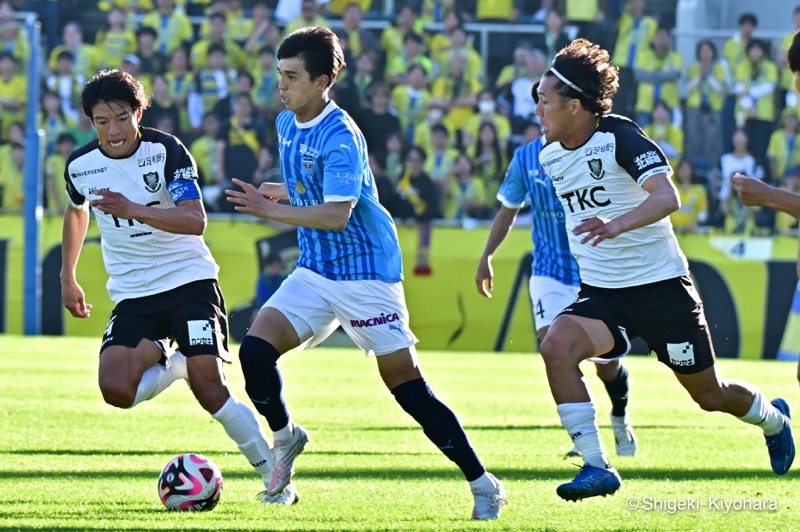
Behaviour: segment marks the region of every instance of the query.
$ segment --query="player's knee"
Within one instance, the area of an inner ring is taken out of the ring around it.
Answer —
[[[203,381],[198,379],[190,380],[190,387],[196,399],[203,409],[212,414],[218,411],[223,406],[230,396],[230,392],[225,384],[218,380]]]
[[[710,390],[707,391],[692,393],[692,399],[705,411],[711,412],[722,411],[724,408],[724,396],[717,390]]]
[[[246,375],[251,372],[258,373],[259,368],[264,367],[271,367],[275,365],[281,354],[278,351],[272,344],[256,336],[246,335],[241,344],[239,351],[239,356],[243,371]]]
[[[571,342],[559,335],[550,334],[541,342],[540,351],[546,366],[553,369],[569,363],[572,358],[570,355],[573,347]]]
[[[108,404],[115,407],[124,409],[132,406],[135,399],[136,390],[125,383],[121,383],[101,378],[100,383],[100,388],[104,401]]]

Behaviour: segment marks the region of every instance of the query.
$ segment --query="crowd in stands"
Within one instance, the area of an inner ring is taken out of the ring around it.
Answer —
[[[189,148],[197,161],[208,210],[230,212],[222,192],[234,177],[256,184],[274,178],[278,161],[274,118],[283,109],[277,94],[276,48],[286,34],[306,25],[334,26],[344,46],[347,64],[332,92],[333,99],[352,116],[365,135],[381,200],[394,216],[428,227],[431,220],[491,219],[497,206],[495,195],[515,148],[540,136],[531,91],[556,52],[569,41],[568,27],[608,48],[620,70],[621,86],[613,111],[635,119],[671,160],[683,206],[672,218],[679,231],[710,227],[737,233],[789,231],[795,222],[768,211],[744,208],[731,191],[730,176],[738,171],[796,191],[800,186],[798,99],[785,58],[791,36],[800,26],[800,8],[795,9],[783,43],[773,43],[752,37],[758,22],[755,14],[741,13],[737,30],[719,49],[711,39],[698,41],[695,57],[685,57],[673,50],[672,29],[650,14],[645,0],[395,0],[392,16],[376,12],[379,0],[104,0],[86,3],[105,14],[105,26],[90,34],[66,12],[52,14],[60,2],[0,1],[0,209],[21,209],[27,91],[25,70],[32,59],[23,27],[14,21],[15,10],[36,9],[42,16],[45,35],[53,35],[52,20],[63,20],[58,42],[47,41],[39,123],[45,134],[44,162],[46,208],[59,212],[66,204],[62,175],[69,152],[95,138],[90,120],[81,112],[78,97],[84,82],[100,69],[120,67],[139,78],[152,96],[152,107],[144,113],[142,124],[176,134]],[[470,22],[540,23],[545,31],[505,35],[504,65],[490,63],[480,54],[466,25]],[[365,29],[364,17],[388,21],[382,29]]]

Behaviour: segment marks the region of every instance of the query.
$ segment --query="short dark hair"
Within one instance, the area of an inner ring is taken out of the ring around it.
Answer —
[[[66,142],[71,142],[73,145],[77,143],[74,135],[68,132],[62,132],[57,136],[56,141],[56,145],[60,145]]]
[[[698,60],[700,59],[700,51],[702,47],[706,45],[709,46],[712,51],[713,55],[713,59],[716,60],[718,56],[717,46],[709,39],[703,39],[698,42],[696,46],[695,55]]]
[[[158,35],[155,29],[149,26],[143,26],[137,30],[136,33],[136,37],[138,38],[143,35],[149,35],[153,37],[154,39],[158,37]]]
[[[556,77],[558,82],[555,86],[555,90],[562,98],[579,99],[587,110],[598,115],[606,114],[611,111],[613,95],[619,90],[619,81],[618,68],[612,65],[608,51],[585,39],[580,38],[574,40],[556,54],[552,64],[552,68],[544,73],[544,77]],[[552,70],[556,71],[581,90],[577,90],[561,80]]]
[[[748,23],[754,26],[757,26],[757,19],[755,15],[751,13],[743,13],[738,19],[738,25],[740,26],[746,23]]]
[[[285,38],[278,48],[277,56],[279,60],[297,57],[302,61],[312,80],[324,75],[329,77],[328,88],[334,84],[339,71],[346,65],[344,54],[338,38],[334,32],[329,29],[318,26],[300,28]]]
[[[129,105],[134,112],[149,107],[150,100],[142,84],[135,77],[121,69],[100,71],[87,81],[81,93],[80,100],[81,107],[86,115],[93,120],[92,108],[99,102],[121,102]]]
[[[206,55],[209,56],[213,53],[219,52],[227,56],[227,51],[225,45],[221,43],[213,43],[208,46]]]

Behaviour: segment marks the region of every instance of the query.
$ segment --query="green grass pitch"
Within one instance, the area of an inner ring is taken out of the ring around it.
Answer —
[[[281,361],[287,402],[295,420],[307,428],[313,441],[296,463],[300,503],[292,507],[264,507],[254,499],[262,484],[219,425],[194,402],[186,384],[178,382],[156,399],[124,412],[104,404],[96,384],[97,339],[0,337],[3,361],[0,373],[0,530],[168,530],[172,531],[321,530],[790,530],[800,518],[800,459],[784,478],[772,474],[761,431],[722,414],[705,413],[696,407],[664,366],[650,358],[630,357],[624,361],[631,371],[631,415],[640,441],[635,458],[615,458],[609,420],[609,402],[590,365],[585,370],[598,402],[602,437],[624,482],[617,496],[567,504],[555,495],[555,486],[577,474],[576,460],[561,458],[570,445],[549,394],[540,356],[528,353],[467,353],[421,352],[421,365],[433,389],[456,411],[487,468],[505,482],[509,503],[499,521],[488,523],[469,522],[472,498],[460,471],[438,452],[382,385],[374,362],[355,349],[322,348],[289,354]],[[186,452],[202,453],[220,465],[225,482],[220,504],[210,513],[177,513],[164,511],[156,492],[158,472],[171,457]],[[743,378],[760,387],[768,397],[783,396],[800,413],[800,396],[793,363],[721,360],[719,370],[726,378]],[[235,363],[227,372],[234,391],[246,402],[240,367]]]

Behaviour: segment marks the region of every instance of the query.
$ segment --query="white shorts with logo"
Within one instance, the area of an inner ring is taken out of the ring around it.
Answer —
[[[531,276],[529,283],[529,288],[532,304],[536,330],[550,326],[558,314],[577,299],[580,287],[567,285],[550,277],[538,276]]]
[[[341,325],[350,338],[369,356],[388,354],[414,345],[418,340],[409,328],[409,316],[405,301],[402,282],[390,283],[374,280],[333,281],[305,268],[298,268],[292,272],[275,293],[264,305],[280,311],[291,323],[301,341],[301,350],[319,344]]]

